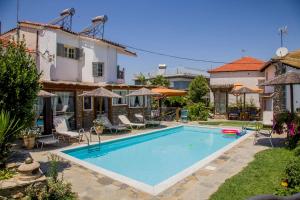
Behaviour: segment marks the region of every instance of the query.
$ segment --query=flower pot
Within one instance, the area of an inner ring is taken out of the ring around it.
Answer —
[[[26,149],[33,149],[35,145],[35,136],[24,136],[23,139],[24,145]]]
[[[102,126],[96,126],[95,130],[97,134],[102,134],[103,132],[104,127]]]

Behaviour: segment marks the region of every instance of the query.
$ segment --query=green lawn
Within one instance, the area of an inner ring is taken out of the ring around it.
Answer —
[[[281,180],[284,175],[284,170],[288,160],[294,156],[293,152],[283,148],[273,148],[275,149],[270,149],[260,152],[255,155],[255,160],[253,161],[239,173],[231,178],[226,180],[224,184],[220,186],[217,192],[213,194],[210,198],[212,200],[240,200],[244,199],[260,194],[273,194],[280,185]]]
[[[199,124],[204,125],[209,125],[226,126],[235,126],[240,127],[244,126],[251,127],[255,127],[255,122],[251,121],[244,121],[228,120],[222,120],[216,121],[218,120],[215,120],[211,121],[200,121]]]

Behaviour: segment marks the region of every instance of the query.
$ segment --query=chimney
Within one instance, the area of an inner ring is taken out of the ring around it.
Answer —
[[[158,71],[158,75],[165,75],[166,74],[166,70],[167,66],[166,64],[159,64]]]

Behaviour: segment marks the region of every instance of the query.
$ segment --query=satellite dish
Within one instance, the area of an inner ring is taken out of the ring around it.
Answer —
[[[279,57],[283,57],[287,55],[288,53],[288,49],[285,47],[281,47],[276,50],[276,55]]]

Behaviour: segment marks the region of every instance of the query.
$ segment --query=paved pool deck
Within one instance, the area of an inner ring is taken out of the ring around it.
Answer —
[[[59,171],[64,173],[63,174],[64,179],[72,184],[73,191],[77,192],[81,200],[91,200],[95,199],[100,200],[127,200],[136,199],[154,200],[158,199],[169,200],[173,199],[188,200],[196,200],[209,199],[210,195],[214,193],[223,182],[227,179],[241,171],[247,164],[253,160],[256,153],[265,149],[270,148],[269,144],[267,140],[261,140],[258,145],[253,145],[253,137],[251,136],[235,146],[231,149],[191,175],[177,183],[168,189],[156,196],[149,195],[123,183],[117,181],[98,173],[66,160],[61,161]],[[48,155],[53,151],[58,149],[58,147],[47,147],[42,150],[36,149],[30,152],[31,156],[37,161],[41,162],[41,169],[45,172],[49,163],[48,160]],[[101,136],[101,140],[105,140],[132,135],[146,131],[144,130],[136,130],[130,133],[118,134],[110,134]],[[178,125],[178,123],[172,122],[164,122],[163,125],[168,126]],[[274,139],[275,144],[281,140]],[[97,141],[95,135],[92,141]],[[78,146],[75,142],[72,146]],[[147,131],[153,130],[148,128]]]

